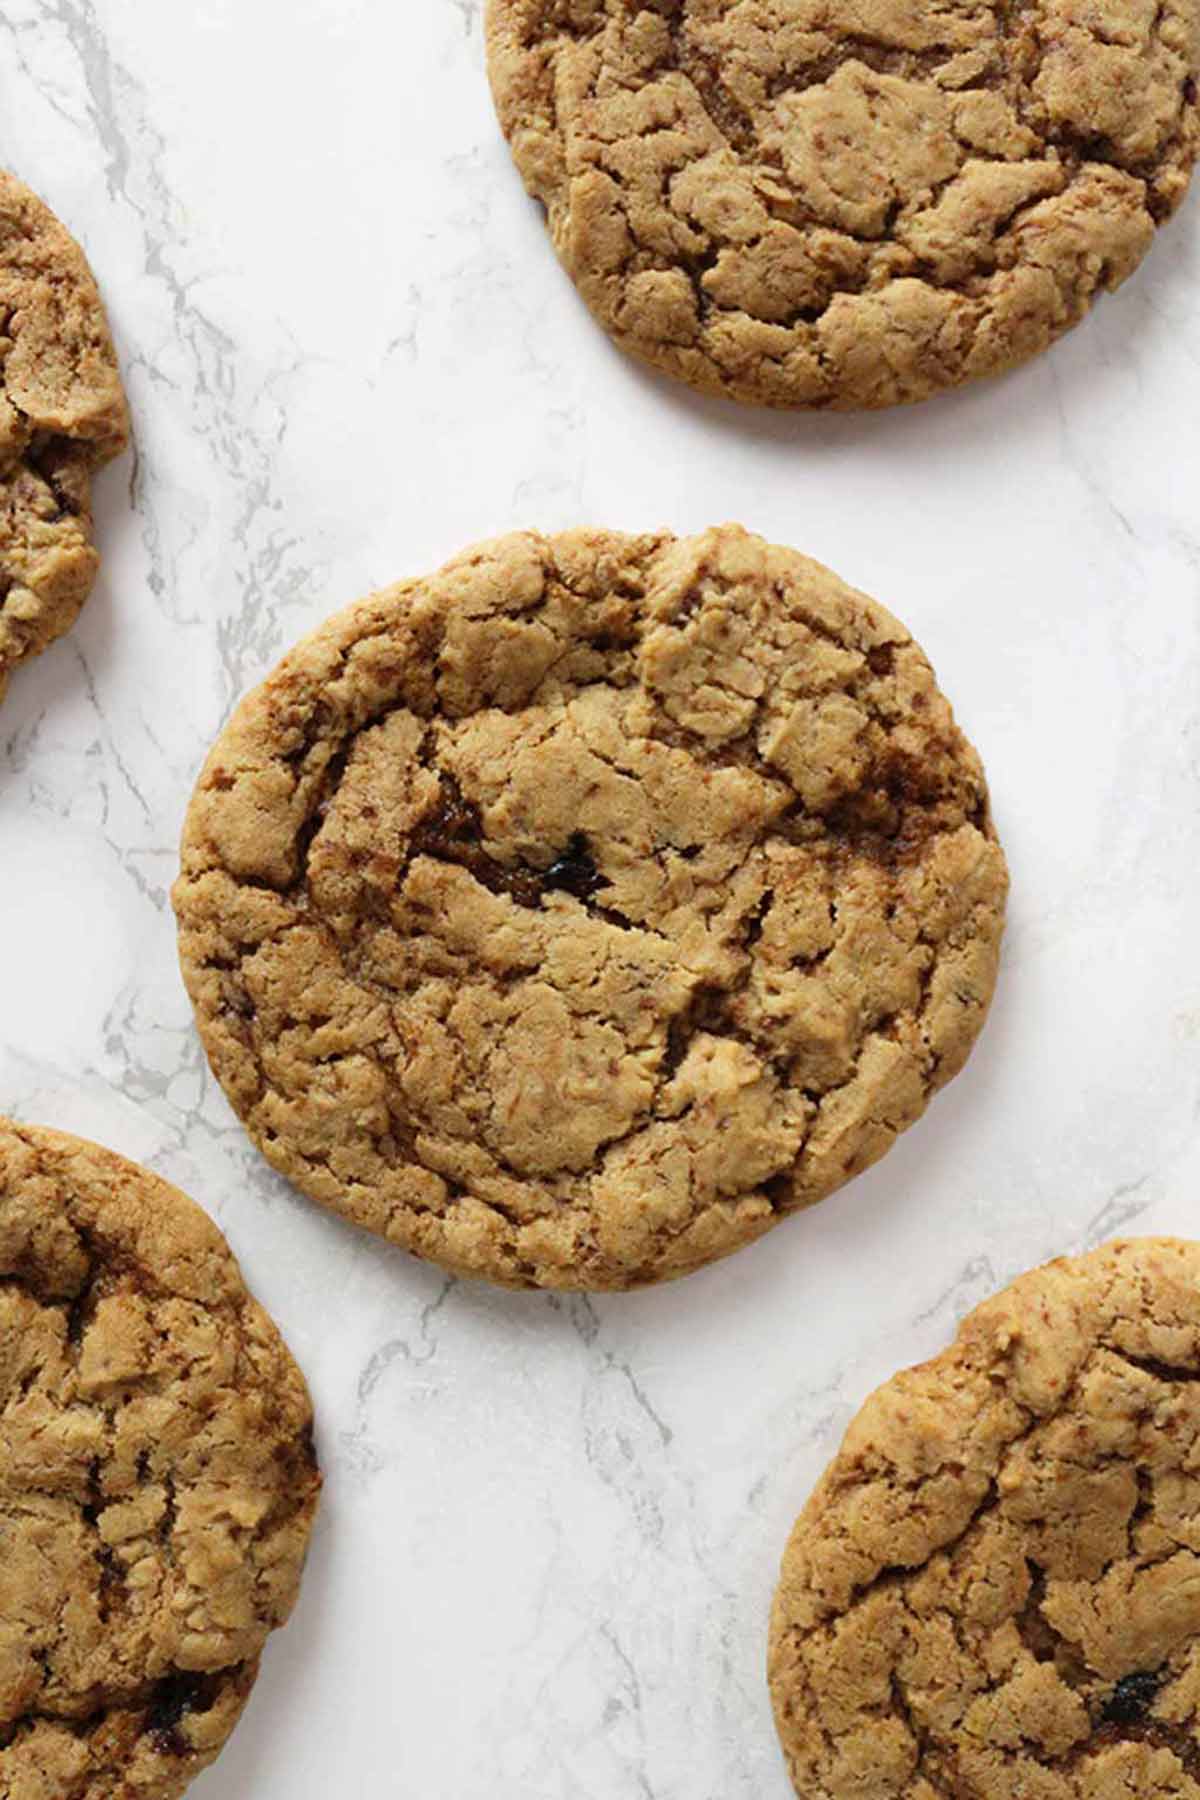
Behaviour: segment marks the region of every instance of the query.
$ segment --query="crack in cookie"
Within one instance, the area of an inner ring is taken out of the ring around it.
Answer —
[[[488,0],[489,65],[500,120],[528,189],[544,205],[556,251],[593,312],[622,348],[700,388],[765,405],[856,408],[902,403],[1024,362],[1084,316],[1096,294],[1130,275],[1186,190],[1199,138],[1200,10],[1194,0],[1118,0],[1098,8],[1081,0],[961,0],[937,9],[893,0],[666,0],[652,6],[633,0]]]
[[[211,753],[189,809],[175,898],[183,969],[211,1064],[258,1146],[300,1188],[349,1217],[446,1266],[514,1284],[617,1289],[684,1273],[757,1237],[783,1215],[822,1198],[880,1156],[967,1058],[994,988],[1007,882],[980,770],[920,652],[897,621],[814,563],[730,526],[689,540],[580,531],[550,539],[523,533],[467,553],[434,577],[385,592],[330,620],[244,702]]]

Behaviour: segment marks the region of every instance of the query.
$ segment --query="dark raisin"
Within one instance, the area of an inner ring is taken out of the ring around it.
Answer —
[[[1144,1721],[1161,1685],[1161,1676],[1159,1672],[1137,1671],[1120,1679],[1104,1705],[1101,1717],[1104,1723],[1127,1726],[1140,1724]]]
[[[508,869],[494,860],[484,847],[482,819],[478,807],[463,795],[453,778],[443,772],[440,777],[440,791],[438,803],[415,828],[411,840],[413,854],[426,856],[463,867],[492,892],[509,894],[518,904],[533,908],[539,903],[542,883],[534,873],[521,869]]]
[[[590,854],[586,837],[581,833],[575,833],[569,841],[567,849],[550,867],[542,878],[544,891],[564,891],[581,900],[589,898],[602,883],[602,879]]]
[[[192,1747],[179,1728],[185,1716],[212,1705],[214,1684],[211,1676],[178,1671],[159,1682],[145,1719],[144,1730],[151,1735],[160,1754],[181,1757],[192,1754]]]

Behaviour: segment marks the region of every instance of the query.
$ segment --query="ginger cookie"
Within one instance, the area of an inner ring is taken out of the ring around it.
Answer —
[[[557,253],[592,311],[622,348],[699,388],[774,407],[868,408],[908,401],[1024,362],[1080,320],[1098,292],[1121,284],[1184,194],[1197,150],[1200,7],[1195,0],[1028,0],[957,0],[935,7],[883,0],[488,0],[487,33],[492,84],[502,125],[528,189],[544,206]]]
[[[0,1121],[0,1380],[3,1386],[0,1465],[0,1792],[14,1800],[173,1800],[217,1757],[247,1701],[267,1635],[285,1621],[294,1603],[319,1487],[306,1386],[273,1324],[247,1292],[226,1241],[196,1206],[160,1178],[104,1149],[55,1132]]]
[[[796,1791],[811,1800],[1196,1800],[1200,1787],[1200,1245],[1167,1239],[1119,1241],[1078,1260],[1060,1260],[1023,1277],[969,1316],[952,1347],[927,1364],[898,1375],[867,1401],[796,1525],[784,1559],[771,1628],[770,1676],[777,1721]]]
[[[46,648],[73,625],[94,583],[100,561],[92,540],[91,474],[125,448],[128,435],[127,411],[105,313],[90,270],[80,248],[46,206],[14,176],[0,171],[0,700],[14,666]]]
[[[815,563],[731,526],[686,539],[592,531],[509,535],[349,608],[301,643],[240,707],[210,753],[187,815],[175,898],[183,969],[211,1066],[258,1147],[300,1189],[351,1219],[451,1269],[515,1285],[620,1289],[683,1274],[748,1242],[876,1161],[964,1062],[986,1014],[995,979],[1007,880],[978,759],[957,728],[924,656],[897,620]]]

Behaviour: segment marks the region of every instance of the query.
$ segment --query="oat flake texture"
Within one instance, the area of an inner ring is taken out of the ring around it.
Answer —
[[[969,1316],[950,1350],[886,1383],[864,1406],[796,1525],[784,1559],[771,1628],[770,1676],[778,1726],[797,1793],[809,1800],[1197,1800],[1200,1791],[1200,1245],[1165,1238],[1116,1242],[1079,1260],[1061,1260],[1024,1277]]]
[[[488,0],[487,29],[491,76],[501,122],[529,191],[544,205],[557,253],[591,309],[621,347],[700,388],[775,406],[861,408],[911,401],[1025,361],[1085,315],[1096,292],[1117,286],[1135,268],[1185,190],[1197,150],[1200,10],[1196,0],[947,0]]]
[[[129,422],[107,321],[91,272],[79,247],[39,199],[11,175],[0,171],[0,700],[15,666],[45,648],[72,626],[93,585],[100,562],[92,542],[91,475],[126,446]]]
[[[0,1790],[6,1800],[176,1800],[226,1743],[251,1690],[266,1637],[288,1617],[296,1594],[319,1486],[306,1387],[272,1323],[248,1294],[222,1235],[188,1199],[151,1173],[91,1143],[0,1120]]]
[[[995,980],[1006,884],[980,766],[904,627],[817,564],[729,526],[684,540],[583,530],[552,538],[520,533],[471,550],[432,578],[404,583],[348,609],[300,644],[240,707],[208,758],[186,820],[176,898],[183,969],[212,1067],[253,1138],[278,1169],[320,1202],[446,1267],[516,1285],[618,1289],[682,1274],[749,1241],[875,1161],[963,1063],[982,1023]]]

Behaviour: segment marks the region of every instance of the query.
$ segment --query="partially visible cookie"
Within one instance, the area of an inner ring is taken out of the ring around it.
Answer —
[[[0,171],[0,699],[15,665],[47,647],[72,625],[91,589],[100,563],[92,541],[90,484],[93,472],[123,449],[128,437],[127,411],[105,313],[90,270],[80,248],[46,206],[14,176]]]
[[[931,1362],[896,1376],[867,1401],[796,1525],[784,1559],[771,1627],[770,1678],[776,1716],[792,1779],[803,1800],[1192,1800],[1200,1796],[1200,1245],[1168,1238],[1116,1242],[1082,1259],[1059,1261],[1023,1277],[966,1319],[953,1346]]]
[[[1129,276],[1186,190],[1200,139],[1200,6],[1188,0],[955,0],[927,6],[896,0],[487,0],[488,61],[500,120],[528,189],[545,207],[556,252],[590,308],[622,348],[697,387],[768,406],[862,408],[912,401],[1025,361],[1085,316],[1095,296]]]
[[[267,1634],[286,1620],[296,1595],[319,1487],[306,1386],[273,1324],[248,1294],[227,1243],[197,1207],[160,1178],[97,1146],[50,1131],[0,1121],[0,1793],[23,1800],[175,1800],[221,1750],[250,1694]]]
[[[619,1289],[683,1274],[748,1242],[877,1160],[964,1062],[986,1015],[996,974],[1007,884],[980,765],[904,626],[818,564],[731,526],[686,539],[589,531],[507,536],[334,616],[244,701],[210,753],[186,819],[175,899],[183,970],[212,1067],[257,1145],[303,1190],[351,1219],[451,1268],[516,1285]]]

